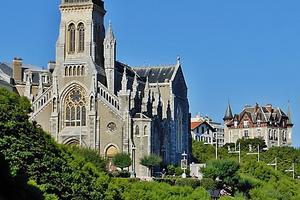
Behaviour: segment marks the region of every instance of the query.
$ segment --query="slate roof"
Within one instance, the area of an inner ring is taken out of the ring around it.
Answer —
[[[289,119],[288,115],[280,108],[275,108],[270,105],[265,106],[261,106],[257,104],[254,106],[248,106],[244,107],[244,108],[240,114],[234,116],[232,121],[241,121],[244,115],[248,115],[253,123],[257,123],[257,122],[259,119],[261,123],[265,123],[280,124],[282,121],[284,119],[288,121]]]
[[[233,118],[232,110],[230,104],[228,104],[228,106],[224,115],[224,119],[223,117],[224,120],[229,120]]]
[[[131,68],[141,77],[149,77],[149,83],[160,83],[169,82],[173,77],[174,73],[176,73],[177,67],[177,65],[170,65],[168,66],[163,66],[145,67],[137,67]]]
[[[13,71],[11,65],[12,64],[4,63],[0,63],[0,70],[7,75],[11,77],[13,76]]]

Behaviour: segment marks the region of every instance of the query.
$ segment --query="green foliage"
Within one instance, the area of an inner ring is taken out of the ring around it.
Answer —
[[[148,168],[149,168],[150,173],[152,173],[152,168],[160,165],[162,161],[162,159],[158,156],[154,154],[153,155],[145,156],[141,158],[140,163],[142,165]],[[151,177],[151,174],[150,175]]]
[[[215,181],[211,178],[203,178],[200,182],[200,186],[204,188],[209,191],[210,190],[211,190],[215,189],[216,185],[215,186]]]
[[[129,154],[125,153],[118,153],[118,155],[117,153],[113,159],[112,158],[112,163],[117,167],[121,168],[122,172],[123,170],[123,169],[130,166],[131,164],[131,159]]]
[[[206,190],[200,187],[193,189],[190,187],[186,187],[172,186],[168,184],[164,183],[150,182],[131,182],[127,179],[113,179],[110,183],[107,190],[106,195],[106,199],[111,200],[115,199],[134,200],[141,200],[164,199],[192,200],[197,199],[210,200],[209,196]]]
[[[76,155],[85,159],[86,162],[90,162],[98,169],[102,171],[106,171],[107,162],[108,161],[104,159],[100,157],[99,158],[99,153],[96,151],[92,149],[88,148],[82,148],[75,146],[71,146],[69,147],[68,147],[71,152]]]
[[[249,151],[249,145],[252,145],[253,150],[258,147],[259,144],[260,150],[261,150],[267,147],[264,140],[259,138],[249,139],[241,138],[243,139],[238,139],[236,143],[240,143],[241,149],[241,150],[245,151]]]
[[[159,166],[161,164],[162,160],[159,156],[152,154],[154,155],[144,156],[142,159],[141,157],[140,164],[149,168],[156,167],[154,166]]]
[[[188,186],[194,188],[194,189],[200,186],[200,180],[193,178],[178,178],[177,180],[176,178],[175,185],[178,186]]]
[[[196,159],[198,163],[205,163],[209,160],[213,159],[215,156],[215,149],[212,145],[204,144],[203,142],[197,141],[193,141],[192,143],[192,147],[193,157]]]
[[[210,161],[207,165],[207,167],[203,169],[204,174],[206,178],[210,178],[214,180],[216,180],[217,187],[220,189],[228,189],[232,195],[235,191],[239,182],[239,178],[238,171],[240,167],[238,163],[232,160],[213,160],[215,161]],[[225,185],[228,187],[224,188],[224,186]]]
[[[177,168],[173,165],[171,164],[167,166],[167,175],[174,175],[175,173],[175,168]]]

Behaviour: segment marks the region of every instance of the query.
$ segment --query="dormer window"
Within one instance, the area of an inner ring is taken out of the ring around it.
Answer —
[[[238,121],[234,121],[234,126],[236,129],[238,125]]]
[[[246,120],[243,122],[244,128],[248,128],[249,126],[249,122]]]

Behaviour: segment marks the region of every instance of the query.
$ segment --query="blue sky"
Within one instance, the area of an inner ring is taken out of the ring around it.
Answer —
[[[188,1],[160,0],[147,1],[135,0],[122,1],[118,0],[106,0],[105,5],[107,12],[105,20],[106,26],[111,19],[118,44],[117,59],[132,65],[151,65],[175,63],[177,55],[181,56],[185,76],[189,89],[190,112],[194,115],[199,112],[203,115],[207,114],[217,121],[221,121],[229,99],[235,113],[239,112],[246,104],[252,105],[258,103],[263,105],[269,103],[287,110],[288,99],[291,103],[293,119],[295,125],[293,131],[293,142],[295,146],[300,147],[299,121],[300,99],[299,89],[300,83],[299,73],[300,59],[300,1],[294,0],[255,0],[251,1],[239,0],[218,1],[214,0],[192,0]],[[60,17],[58,8],[60,0],[43,1],[37,0],[21,1],[1,1],[0,22],[1,26],[0,49],[0,61],[11,61],[13,57],[18,56],[23,58],[25,63],[46,66],[49,60],[55,60],[55,43],[57,38]]]

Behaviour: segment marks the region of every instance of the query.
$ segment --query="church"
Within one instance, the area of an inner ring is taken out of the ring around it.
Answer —
[[[61,17],[58,39],[56,45],[56,61],[48,63],[47,70],[24,64],[21,58],[15,58],[12,64],[0,63],[0,78],[10,83],[19,94],[25,96],[32,102],[32,111],[30,119],[40,124],[44,130],[50,133],[57,142],[70,145],[76,145],[97,150],[100,155],[110,159],[119,152],[125,152],[130,154],[132,159],[132,165],[130,169],[139,177],[147,176],[148,170],[140,164],[140,160],[144,155],[157,154],[162,158],[164,166],[171,163],[179,165],[184,152],[190,157],[191,151],[190,122],[189,105],[187,94],[188,90],[181,66],[180,57],[171,65],[144,67],[132,67],[117,60],[116,40],[111,23],[105,31],[104,17],[106,13],[103,0],[62,0],[60,7]]]

